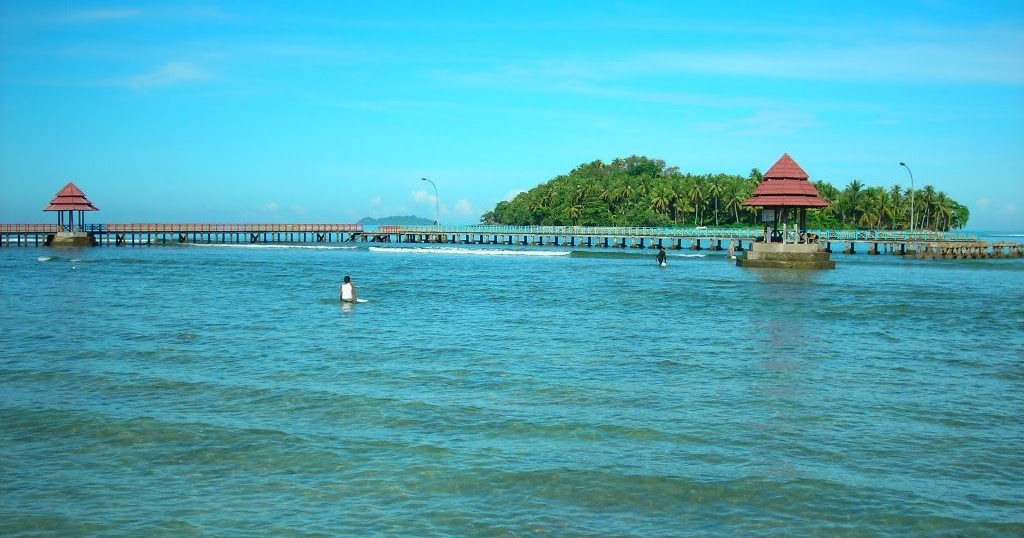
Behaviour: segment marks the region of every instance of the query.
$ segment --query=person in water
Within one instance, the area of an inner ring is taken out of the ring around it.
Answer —
[[[356,290],[353,284],[352,284],[350,276],[346,275],[340,290],[340,300],[343,302],[356,302],[357,299]]]
[[[658,264],[663,266],[666,262],[666,252],[664,246],[659,245],[658,249],[658,253],[656,259]]]

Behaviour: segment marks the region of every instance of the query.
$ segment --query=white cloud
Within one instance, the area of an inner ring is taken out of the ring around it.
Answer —
[[[413,199],[417,202],[425,202],[436,203],[436,197],[432,194],[428,193],[424,190],[420,190],[418,191],[414,191],[412,194]]]
[[[271,202],[264,205],[261,212],[270,213],[276,213],[279,209],[279,204],[275,202]]]
[[[754,46],[736,45],[732,50],[719,48],[706,50],[681,48],[627,55],[616,58],[549,58],[493,65],[473,73],[439,72],[438,77],[470,86],[517,88],[532,91],[605,96],[656,102],[675,102],[708,106],[731,106],[724,100],[744,98],[694,94],[683,92],[659,93],[638,89],[650,87],[650,78],[671,79],[705,75],[784,80],[877,83],[901,82],[1024,85],[1024,32],[1016,26],[980,26],[971,28],[941,28],[904,35],[879,33],[869,36],[836,35],[824,46],[774,44],[770,41]]]
[[[671,52],[646,55],[633,59],[632,66],[623,69],[654,73],[655,69],[671,73],[698,73],[803,80],[829,80],[867,82],[907,81],[911,82],[932,81],[989,84],[1024,84],[1024,57],[1017,52],[1024,44],[1019,37],[977,34],[967,41],[919,42],[893,42],[867,46],[849,45],[813,50],[744,50],[721,52]]]
[[[465,199],[461,199],[456,202],[453,213],[458,216],[477,216],[481,213],[474,209],[470,201]]]
[[[70,12],[61,17],[61,22],[76,23],[87,23],[136,18],[142,15],[142,11],[137,9],[95,9],[93,10],[85,10]]]
[[[169,62],[154,71],[133,77],[127,80],[125,85],[135,89],[155,89],[185,85],[212,79],[212,74],[202,67],[193,63],[183,62]]]

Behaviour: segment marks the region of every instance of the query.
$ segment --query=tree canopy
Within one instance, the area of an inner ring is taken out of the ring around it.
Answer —
[[[742,207],[764,177],[756,167],[746,176],[724,174],[686,175],[676,167],[667,167],[664,161],[636,155],[606,163],[599,160],[579,165],[568,174],[558,176],[508,201],[502,201],[480,218],[486,224],[570,226],[760,226],[759,209]],[[911,191],[898,187],[868,187],[854,179],[842,191],[825,181],[813,182],[821,195],[832,204],[829,208],[808,211],[808,226],[814,228],[855,229],[910,229]],[[969,209],[929,185],[913,192],[915,228],[941,231],[962,228],[969,218]]]

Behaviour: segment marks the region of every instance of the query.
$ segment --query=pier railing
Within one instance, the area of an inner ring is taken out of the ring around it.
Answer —
[[[764,235],[764,228],[734,228],[701,226],[687,227],[638,227],[450,225],[402,226],[385,225],[377,227],[378,234],[454,234],[471,235],[617,237],[756,240]],[[89,224],[78,226],[75,230],[97,234],[196,233],[208,234],[219,233],[285,233],[289,232],[328,233],[360,233],[365,231],[362,224],[299,224],[141,223],[137,224]],[[956,231],[948,232],[892,230],[836,230],[814,229],[806,232],[816,235],[819,241],[850,242],[978,242],[977,235]],[[60,231],[60,226],[52,224],[0,224],[0,234],[53,234]]]
[[[76,231],[99,233],[222,233],[296,232],[363,232],[363,225],[359,224],[241,224],[195,223],[176,224],[164,223],[144,223],[142,224],[87,224],[74,227]],[[0,233],[56,233],[62,230],[58,225],[40,224],[0,224]]]
[[[810,230],[809,233],[817,234],[822,241],[869,241],[873,240],[882,241],[931,242],[973,242],[978,241],[977,235],[961,232],[908,231],[892,230]]]
[[[422,233],[426,234],[437,233],[499,235],[540,235],[563,236],[605,236],[630,237],[712,237],[752,239],[763,235],[763,231],[758,229],[698,227],[606,227],[584,226],[515,226],[493,225],[428,225],[426,226],[400,226],[388,227],[390,231],[405,233]],[[384,227],[379,228],[384,231]]]
[[[580,226],[514,226],[492,225],[428,225],[424,226],[392,226],[379,228],[383,233],[439,233],[462,234],[506,235],[593,236],[687,238],[755,239],[764,236],[764,228],[733,228],[700,226],[694,227],[602,227]],[[817,235],[820,241],[865,241],[948,242],[969,242],[978,240],[976,235],[962,232],[909,231],[891,230],[807,230],[809,234]]]
[[[38,234],[57,233],[61,231],[61,227],[57,225],[47,224],[0,224],[0,233],[9,234],[19,233],[32,234]]]
[[[154,224],[114,224],[96,225],[102,227],[97,231],[111,233],[138,233],[142,232],[165,233],[231,233],[288,232],[357,232],[363,230],[363,226],[359,224],[217,224],[213,223],[201,224]]]

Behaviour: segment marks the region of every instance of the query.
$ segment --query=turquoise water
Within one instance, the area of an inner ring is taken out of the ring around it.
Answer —
[[[1024,260],[910,261],[891,256],[837,255],[835,271],[785,272],[736,268],[717,253],[670,252],[668,268],[657,268],[651,252],[497,248],[320,248],[177,246],[67,250],[20,247],[0,249],[0,535],[10,536],[1013,536],[1024,532]],[[340,306],[336,300],[343,275],[350,274],[366,304]]]

